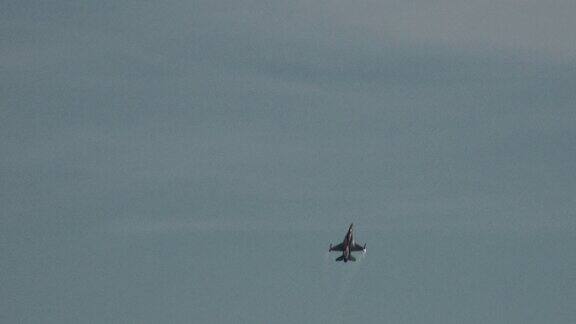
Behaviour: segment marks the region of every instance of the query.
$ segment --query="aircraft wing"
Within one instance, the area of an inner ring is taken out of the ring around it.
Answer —
[[[344,244],[342,243],[339,244],[335,246],[332,246],[330,250],[333,251],[343,251],[344,247]]]
[[[365,247],[365,245],[363,246],[357,243],[354,243],[352,247],[351,246],[351,251],[364,251]]]

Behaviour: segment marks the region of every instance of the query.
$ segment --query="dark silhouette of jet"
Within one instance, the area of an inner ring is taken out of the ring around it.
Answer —
[[[344,253],[339,257],[334,260],[337,261],[342,261],[346,262],[351,261],[356,261],[356,258],[352,256],[351,252],[362,251],[364,254],[366,251],[366,244],[362,245],[355,243],[353,236],[353,222],[349,228],[343,242],[335,246],[330,245],[329,251],[341,251]]]

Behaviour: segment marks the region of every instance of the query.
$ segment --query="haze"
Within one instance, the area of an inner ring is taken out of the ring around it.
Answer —
[[[339,323],[576,323],[576,268],[576,109],[576,4],[571,1],[279,1],[57,1],[5,1],[0,12],[0,298],[0,321],[7,323]],[[368,254],[356,263],[338,263],[327,252],[329,243],[341,241],[350,222],[355,222],[355,239],[367,243]]]

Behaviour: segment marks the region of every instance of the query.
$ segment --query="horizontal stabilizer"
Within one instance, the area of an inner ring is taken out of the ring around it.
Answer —
[[[335,261],[343,261],[344,259],[344,255],[341,256],[335,259]]]
[[[351,255],[350,255],[348,260],[351,261],[356,261],[356,258]]]

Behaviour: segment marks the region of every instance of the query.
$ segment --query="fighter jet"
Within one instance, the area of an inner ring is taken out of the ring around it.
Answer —
[[[339,257],[334,260],[337,261],[342,261],[346,262],[351,261],[356,261],[356,258],[352,256],[351,252],[362,251],[364,254],[366,251],[366,244],[362,245],[355,243],[353,236],[353,223],[351,223],[343,242],[335,246],[330,245],[329,251],[341,251],[344,253]]]

